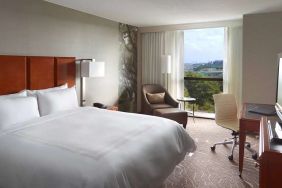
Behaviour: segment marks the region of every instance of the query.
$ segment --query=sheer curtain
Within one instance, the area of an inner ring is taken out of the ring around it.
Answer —
[[[161,55],[171,55],[171,73],[168,78],[168,90],[171,95],[175,98],[183,96],[184,90],[184,64],[183,60],[184,46],[184,31],[167,31],[169,32],[146,33],[142,34],[142,52],[141,56],[142,60],[142,84],[160,84],[166,87],[165,79],[165,75],[161,73]]]
[[[142,52],[141,56],[142,60],[142,83],[145,84],[160,84],[164,86],[165,85],[164,80],[162,76],[161,69],[161,55],[163,55],[164,51],[164,33],[143,33],[142,36],[141,42],[142,48],[141,46]]]
[[[223,84],[224,93],[229,93],[234,94],[237,102],[238,108],[239,109],[241,108],[242,102],[242,26],[232,26],[234,27],[230,27],[226,28],[225,37],[226,35],[226,56],[223,67],[223,76],[224,86]]]

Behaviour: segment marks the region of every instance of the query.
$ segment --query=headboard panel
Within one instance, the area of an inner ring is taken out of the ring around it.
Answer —
[[[33,90],[50,88],[55,86],[55,62],[54,57],[27,57],[27,83],[28,89],[32,89]]]
[[[22,56],[0,56],[0,95],[5,94],[14,93],[22,90],[26,88],[27,87],[26,82],[26,57]]]
[[[71,57],[55,57],[55,85],[57,86],[61,85],[65,83],[68,83],[68,86],[71,87],[75,85],[76,67],[75,62],[75,58]]]
[[[18,92],[24,89],[43,89],[47,88],[61,85],[68,82],[68,86],[71,87],[75,85],[76,70],[75,61],[75,57],[52,57],[30,56],[12,56],[0,55],[0,95],[8,94]]]

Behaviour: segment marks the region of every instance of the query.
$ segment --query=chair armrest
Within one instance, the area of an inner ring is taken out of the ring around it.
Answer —
[[[167,104],[168,104],[176,108],[180,107],[179,106],[179,102],[172,98],[170,94],[166,92],[166,99],[165,99]]]
[[[142,108],[143,110],[141,111],[145,114],[149,114],[150,116],[153,112],[153,107],[152,109],[151,105],[148,100],[145,93],[143,93],[143,98],[142,96],[143,100],[142,103],[143,107]]]

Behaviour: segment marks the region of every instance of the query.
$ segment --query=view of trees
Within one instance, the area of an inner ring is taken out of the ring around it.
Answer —
[[[213,81],[193,80],[185,80],[184,85],[185,89],[184,94],[185,97],[192,97],[197,99],[197,104],[195,110],[201,111],[214,112],[214,104],[212,95],[215,94],[222,92],[223,87],[223,83],[220,81]],[[195,72],[191,71],[185,71],[185,77],[206,77],[200,73]]]
[[[198,66],[192,69],[195,71],[201,71],[202,69],[209,68],[213,68],[218,70],[222,70],[223,66],[223,60],[214,60],[216,61],[211,61],[207,63],[201,64]]]
[[[223,76],[223,67],[226,48],[225,45],[225,28],[221,27],[218,28],[213,28],[191,29],[184,31],[184,76],[192,78],[184,81],[185,90],[184,96],[188,97],[192,97],[197,99],[195,107],[195,111],[204,112],[214,113],[214,107],[213,94],[221,93],[223,89],[223,84],[222,80]],[[199,116],[213,117],[213,114],[198,113]],[[187,105],[187,108],[191,109],[192,105]]]

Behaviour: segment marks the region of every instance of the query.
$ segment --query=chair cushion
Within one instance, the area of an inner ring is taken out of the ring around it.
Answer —
[[[187,115],[188,114],[187,111],[182,110],[178,108],[165,108],[161,109],[158,109],[154,110],[154,115],[159,115],[174,114],[183,114]]]
[[[185,111],[181,110],[177,108],[164,108],[162,109],[158,109],[154,110],[153,115],[162,117],[170,119],[175,121],[179,123],[179,124],[183,124],[184,128],[185,128],[187,123],[188,113]]]
[[[170,108],[174,108],[174,107],[168,104],[151,104],[151,108],[154,109],[159,109]]]
[[[146,93],[146,96],[150,104],[160,104],[164,103],[165,92],[161,93]]]
[[[239,120],[237,119],[234,120],[230,119],[232,120],[219,121],[217,120],[216,122],[218,125],[227,129],[234,130],[232,131],[238,132],[239,130]]]

